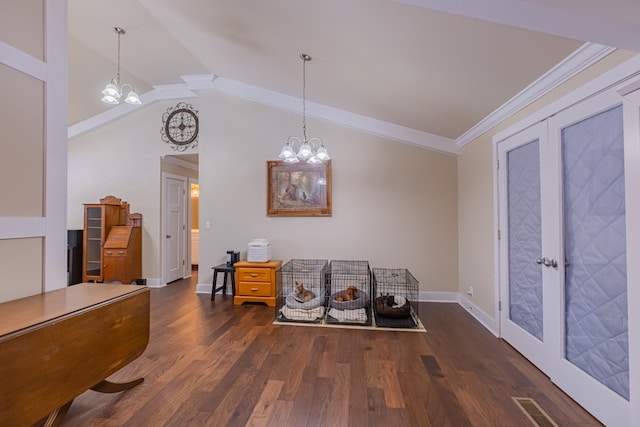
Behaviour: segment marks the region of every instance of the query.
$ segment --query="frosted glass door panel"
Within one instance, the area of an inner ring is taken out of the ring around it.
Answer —
[[[629,399],[629,373],[627,319],[627,301],[623,129],[622,107],[620,106],[591,117],[562,130],[563,203],[564,217],[564,237],[566,264],[565,279],[565,354],[566,359],[606,386],[625,398]]]
[[[509,319],[542,342],[543,339],[543,328],[542,277],[541,266],[534,261],[542,255],[541,238],[541,210],[539,141],[535,140],[512,150],[507,153],[508,236],[509,276]]]

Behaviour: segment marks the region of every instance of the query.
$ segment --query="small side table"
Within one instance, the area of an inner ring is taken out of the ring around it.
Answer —
[[[276,272],[281,266],[282,260],[272,260],[267,262],[253,262],[241,261],[234,264],[238,274],[238,291],[234,298],[234,305],[240,305],[246,302],[260,302],[272,307],[276,307],[276,297],[280,293],[279,286],[276,279]]]
[[[212,288],[211,301],[215,301],[215,293],[220,290],[223,290],[223,294],[226,294],[227,284],[227,275],[231,275],[232,296],[235,296],[235,269],[233,265],[228,265],[225,263],[212,267],[213,271],[214,269]],[[218,273],[224,273],[223,281],[223,285],[216,288],[217,280]]]

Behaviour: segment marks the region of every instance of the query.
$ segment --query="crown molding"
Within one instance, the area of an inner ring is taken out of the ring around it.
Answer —
[[[585,43],[565,59],[467,131],[455,140],[426,132],[312,102],[307,102],[307,115],[322,120],[384,138],[448,154],[459,155],[460,149],[487,131],[548,93],[555,88],[614,51],[615,48],[592,43]],[[218,77],[213,74],[180,76],[184,82],[180,84],[155,86],[153,90],[141,95],[142,105],[122,104],[69,127],[67,137],[72,138],[113,121],[138,109],[162,100],[193,98],[199,95],[194,91],[207,90],[217,90],[258,103],[294,113],[301,114],[300,102],[299,98],[229,79]]]
[[[152,90],[140,96],[142,103],[141,105],[135,105],[123,103],[87,119],[68,127],[67,135],[69,139],[73,138],[87,132],[112,122],[130,113],[139,109],[144,108],[159,101],[177,99],[184,99],[193,98],[198,96],[193,90],[204,88],[211,88],[215,76],[211,75],[204,76],[182,76],[185,83],[169,85],[160,85],[154,86]],[[210,82],[207,84],[203,83],[206,79]]]
[[[611,53],[617,49],[593,43],[585,43],[553,68],[532,83],[455,140],[457,147],[461,148],[506,119],[542,97],[552,90]]]
[[[459,155],[459,150],[454,140],[429,133],[372,118],[320,104],[307,101],[306,110],[308,116],[337,124],[373,135],[449,154]],[[228,94],[290,112],[301,114],[301,100],[295,97],[272,91],[263,88],[232,80],[218,77],[214,83],[215,89]]]

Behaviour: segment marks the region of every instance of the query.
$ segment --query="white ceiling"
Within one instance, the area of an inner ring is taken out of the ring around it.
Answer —
[[[115,75],[117,37],[112,28],[119,25],[128,32],[121,37],[121,81],[133,83],[139,93],[150,91],[156,86],[183,83],[181,76],[209,74],[297,98],[301,97],[301,51],[314,57],[307,65],[307,100],[412,130],[455,140],[588,41],[640,51],[640,3],[634,0],[317,0],[69,0],[69,121],[72,125],[114,107],[99,102],[101,88]]]

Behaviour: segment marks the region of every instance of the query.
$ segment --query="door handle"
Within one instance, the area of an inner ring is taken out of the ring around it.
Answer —
[[[547,267],[550,267],[557,268],[558,264],[556,260],[554,259],[549,259],[546,257],[542,258],[538,258],[536,259],[536,263],[540,265],[541,264]]]
[[[168,234],[167,233],[166,238],[171,238],[171,236],[172,235]]]

